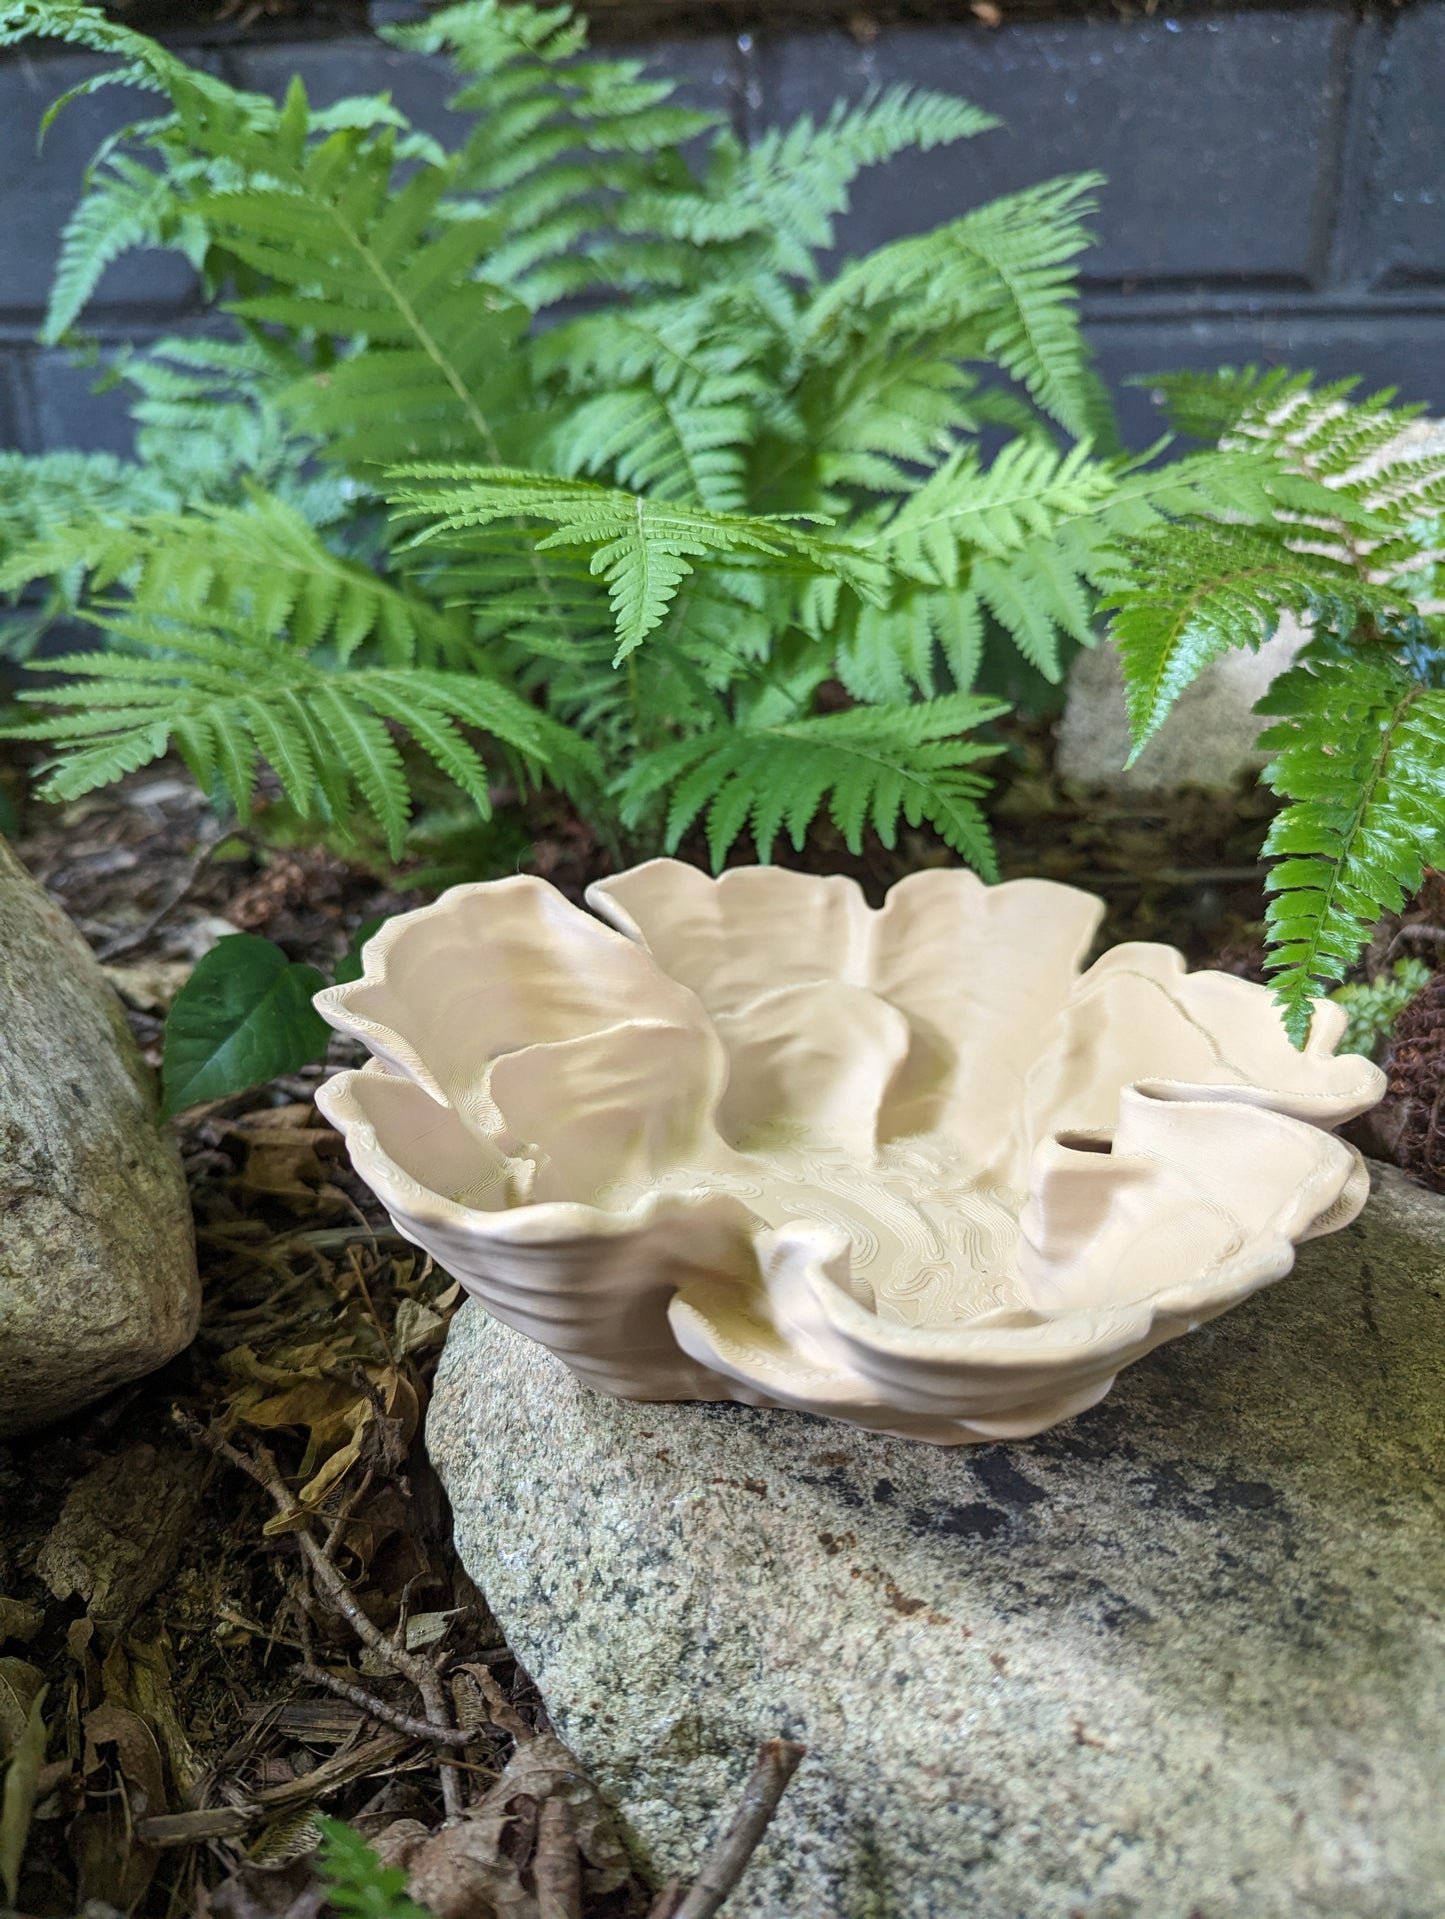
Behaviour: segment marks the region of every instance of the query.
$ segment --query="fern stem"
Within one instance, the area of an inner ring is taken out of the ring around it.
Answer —
[[[327,210],[350,244],[369,269],[412,331],[421,348],[453,390],[487,451],[488,458],[494,466],[503,464],[500,447],[491,426],[459,372],[451,363],[396,281],[361,235],[332,202],[327,204]]]
[[[494,466],[503,466],[502,450],[491,425],[462,376],[452,364],[392,275],[357,231],[332,204],[328,209],[337,225],[365,263],[414,334],[419,345],[455,393]],[[533,547],[529,552],[529,566],[540,592],[553,616],[559,637],[566,637],[556,595],[545,568]],[[526,529],[519,520],[518,528],[526,539]]]

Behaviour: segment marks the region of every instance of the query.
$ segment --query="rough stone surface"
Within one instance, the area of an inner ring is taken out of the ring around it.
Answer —
[[[1266,757],[1254,744],[1265,724],[1252,710],[1275,676],[1288,666],[1302,639],[1296,623],[1286,619],[1276,637],[1256,652],[1232,652],[1211,665],[1189,686],[1134,766],[1125,769],[1131,742],[1118,652],[1107,644],[1079,654],[1070,669],[1066,708],[1057,730],[1057,770],[1065,778],[1123,793],[1155,791],[1191,785],[1223,790],[1232,787],[1243,774],[1262,765]]]
[[[55,1418],[162,1364],[193,1337],[200,1303],[189,1208],[178,1157],[157,1116],[148,1080],[114,993],[82,939],[0,840],[0,1435],[22,1431]]]
[[[1122,673],[1116,649],[1104,646],[1078,654],[1070,669],[1066,707],[1058,728],[1057,770],[1066,778],[1124,793],[1166,790],[1189,785],[1226,790],[1268,758],[1255,744],[1268,722],[1252,710],[1274,679],[1289,666],[1304,637],[1300,624],[1285,615],[1275,636],[1256,651],[1227,652],[1189,685],[1138,760],[1126,770],[1130,739]],[[1421,458],[1445,449],[1445,421],[1420,418],[1404,429],[1390,447],[1389,458]]]
[[[1430,1919],[1444,1883],[1445,1544],[1440,1463],[1445,1436],[1445,1205],[1400,1175],[1377,1168],[1377,1193],[1354,1227],[1303,1249],[1293,1277],[1126,1373],[1102,1407],[1026,1445],[950,1451],[869,1436],[797,1414],[607,1402],[577,1385],[554,1359],[466,1306],[453,1326],[430,1419],[429,1446],[454,1501],[461,1552],[542,1689],[559,1732],[593,1770],[658,1872],[688,1868],[723,1818],[759,1739],[783,1731],[812,1749],[728,1919]]]

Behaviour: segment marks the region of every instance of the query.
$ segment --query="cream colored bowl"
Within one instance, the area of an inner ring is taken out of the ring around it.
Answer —
[[[1042,880],[987,886],[962,869],[908,876],[875,912],[852,881],[764,867],[717,877],[661,859],[592,886],[587,900],[610,928],[531,876],[461,887],[385,925],[365,948],[365,977],[316,996],[328,1021],[365,1042],[374,1059],[326,1084],[317,1100],[402,1233],[432,1254],[502,1321],[546,1345],[599,1391],[639,1399],[725,1399],[798,1409],[944,1444],[1028,1436],[1099,1401],[1122,1366],[1289,1272],[1296,1244],[1353,1219],[1369,1191],[1364,1162],[1329,1130],[1379,1099],[1384,1075],[1363,1057],[1333,1055],[1345,1014],[1322,1002],[1305,1052],[1291,1047],[1266,989],[1222,973],[1189,973],[1173,948],[1119,945],[1081,973],[1103,909],[1093,896]]]

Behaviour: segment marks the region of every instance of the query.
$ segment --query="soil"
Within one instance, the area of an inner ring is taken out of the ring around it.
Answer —
[[[45,1739],[14,1907],[19,1913],[310,1919],[325,1903],[315,1861],[319,1812],[345,1818],[423,1885],[438,1919],[486,1913],[641,1919],[654,1900],[617,1851],[602,1808],[550,1734],[540,1700],[453,1552],[447,1505],[419,1442],[430,1380],[458,1288],[396,1236],[310,1100],[323,1074],[353,1061],[339,1038],[328,1063],[190,1113],[177,1123],[195,1210],[206,1305],[200,1338],[168,1368],[60,1427],[0,1449],[0,1749],[43,1683]],[[60,811],[30,801],[23,764],[0,762],[0,806],[18,850],[110,966],[144,1052],[158,1062],[165,1007],[201,951],[229,928],[263,933],[328,971],[366,920],[422,902],[451,879],[536,870],[574,898],[614,860],[592,827],[551,803],[533,802],[480,834],[424,830],[406,867],[298,840],[275,804],[245,834],[221,833],[183,772],[163,765]],[[1263,891],[1257,855],[1270,802],[1259,790],[1127,802],[1065,786],[1052,772],[1050,729],[1043,722],[1010,732],[995,813],[1004,876],[1036,872],[1099,890],[1109,904],[1105,939],[1162,938],[1205,962],[1260,976]],[[1445,1186],[1445,969],[1411,1010],[1380,1138]],[[875,900],[900,873],[951,857],[924,833],[852,855],[821,831],[786,863],[855,873]],[[1445,882],[1437,876],[1408,914],[1381,927],[1366,964],[1377,971],[1400,949],[1445,960]],[[557,1883],[564,1903],[537,1903]]]

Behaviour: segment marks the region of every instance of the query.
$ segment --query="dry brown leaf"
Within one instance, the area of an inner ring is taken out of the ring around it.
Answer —
[[[0,1643],[11,1641],[27,1644],[36,1636],[43,1621],[43,1614],[40,1608],[0,1594]]]
[[[272,1375],[267,1382],[283,1390],[254,1396],[244,1389],[233,1402],[234,1417],[259,1430],[299,1427],[307,1432],[307,1444],[297,1472],[305,1480],[296,1497],[304,1511],[316,1510],[351,1468],[368,1455],[393,1470],[404,1457],[420,1419],[420,1401],[411,1382],[390,1365],[364,1365],[342,1377],[337,1349],[318,1345],[290,1355],[290,1365],[262,1364],[248,1348],[232,1356],[238,1370]],[[264,1529],[268,1537],[291,1531],[304,1522],[304,1513],[273,1516]]]
[[[249,1192],[298,1204],[311,1214],[345,1209],[344,1197],[330,1184],[327,1162],[337,1160],[345,1150],[339,1135],[322,1121],[314,1106],[308,1103],[295,1103],[277,1108],[263,1108],[234,1120],[227,1128],[227,1135],[242,1144],[244,1155],[239,1183]]]
[[[43,1713],[46,1689],[42,1687],[31,1703],[26,1728],[0,1782],[0,1886],[4,1891],[7,1905],[15,1905],[23,1855],[30,1826],[49,1736]]]
[[[393,1339],[395,1354],[399,1359],[442,1343],[446,1332],[448,1318],[421,1301],[404,1297],[397,1306]]]
[[[163,1766],[155,1736],[146,1722],[128,1708],[107,1702],[88,1713],[82,1722],[84,1741],[83,1765],[89,1791],[88,1809],[72,1823],[68,1839],[78,1867],[80,1901],[99,1900],[128,1911],[144,1896],[160,1859],[159,1850],[142,1842],[135,1834],[136,1821],[165,1813],[166,1799]]]
[[[400,1535],[407,1535],[414,1511],[396,1486],[388,1484],[367,1498],[346,1523],[339,1545],[349,1560],[355,1560],[358,1573],[369,1573],[377,1556]],[[397,1592],[407,1580],[430,1569],[424,1548],[418,1545],[413,1551],[403,1551],[389,1570],[388,1585]]]
[[[114,1747],[115,1762],[125,1781],[132,1817],[137,1819],[163,1812],[167,1804],[160,1748],[151,1729],[139,1715],[126,1708],[107,1701],[86,1714],[81,1724],[85,1742],[84,1768],[88,1777],[108,1763],[101,1749]]]
[[[177,1795],[184,1798],[203,1770],[187,1735],[172,1687],[171,1640],[163,1631],[153,1639],[143,1641],[131,1635],[125,1643],[130,1663],[128,1700],[153,1729],[161,1745]]]
[[[109,964],[102,967],[107,979],[127,1004],[142,1012],[163,1013],[167,1011],[195,969],[191,961],[150,960],[131,964]]]
[[[504,1804],[525,1796],[540,1801],[553,1796],[565,1798],[573,1812],[573,1830],[585,1867],[584,1882],[589,1893],[600,1896],[624,1884],[630,1873],[629,1861],[616,1832],[611,1812],[573,1754],[551,1733],[539,1733],[516,1751],[501,1780],[480,1804],[483,1808],[493,1801]]]
[[[296,1860],[276,1869],[248,1863],[197,1903],[197,1919],[315,1919],[325,1906],[325,1891],[307,1860]]]
[[[44,1688],[44,1678],[41,1672],[23,1659],[0,1656],[0,1762],[9,1761],[24,1737],[35,1699]]]
[[[537,1919],[536,1900],[523,1884],[521,1866],[509,1856],[504,1842],[511,1838],[511,1816],[503,1811],[484,1814],[479,1809],[442,1828],[412,1854],[409,1866],[411,1895],[437,1919],[523,1919]]]
[[[238,1378],[277,1388],[284,1388],[324,1374],[342,1360],[354,1356],[350,1334],[339,1337],[275,1349],[269,1358],[263,1358],[248,1344],[239,1345],[224,1355],[223,1363],[228,1373]]]
[[[86,1615],[71,1622],[66,1635],[66,1645],[69,1655],[79,1670],[79,1702],[84,1709],[98,1702],[102,1695],[101,1666],[93,1648],[96,1631],[95,1622]]]
[[[415,1818],[397,1819],[370,1836],[369,1842],[383,1866],[407,1866],[420,1847],[432,1837],[432,1830]]]
[[[409,1857],[410,1892],[437,1919],[477,1919],[482,1913],[500,1919],[540,1919],[557,1910],[554,1893],[567,1866],[554,1855],[562,1832],[580,1861],[582,1886],[593,1897],[617,1890],[630,1876],[630,1864],[614,1828],[611,1814],[573,1755],[551,1734],[539,1733],[517,1748],[503,1776],[477,1805],[439,1831]],[[547,1906],[540,1905],[533,1887],[539,1878],[554,1889]],[[546,1817],[542,1809],[555,1800],[563,1802],[565,1814]],[[539,1841],[544,1849],[541,1875],[537,1875]]]

